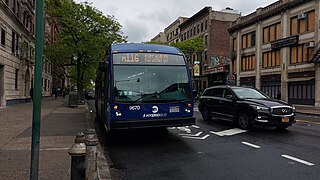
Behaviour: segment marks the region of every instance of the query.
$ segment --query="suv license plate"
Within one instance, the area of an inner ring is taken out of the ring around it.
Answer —
[[[289,122],[289,117],[283,117],[282,120],[282,122]]]

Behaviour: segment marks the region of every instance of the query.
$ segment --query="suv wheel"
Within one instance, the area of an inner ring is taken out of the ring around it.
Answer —
[[[201,112],[204,121],[212,120],[211,119],[211,117],[209,111],[207,107],[203,107],[202,112],[202,114]]]
[[[241,129],[243,129],[247,130],[251,128],[251,121],[250,117],[247,113],[243,112],[241,112],[238,117],[238,124]]]

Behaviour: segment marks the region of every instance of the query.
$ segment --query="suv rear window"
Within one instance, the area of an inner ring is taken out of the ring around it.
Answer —
[[[213,89],[209,89],[205,91],[203,95],[206,96],[221,97],[223,97],[223,89],[221,88],[211,88]]]

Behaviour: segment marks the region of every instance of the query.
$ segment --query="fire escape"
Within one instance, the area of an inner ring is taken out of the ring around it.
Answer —
[[[316,64],[320,64],[320,40],[314,47],[314,51],[311,55],[310,53],[311,56],[308,57],[311,57],[310,61],[315,63]]]

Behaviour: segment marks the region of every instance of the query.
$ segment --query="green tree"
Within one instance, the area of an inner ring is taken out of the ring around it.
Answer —
[[[204,42],[203,38],[197,37],[189,39],[188,40],[171,44],[171,46],[177,47],[178,48],[184,53],[188,60],[189,62],[192,55],[195,54],[202,52],[204,48]]]
[[[55,35],[54,43],[52,44],[47,43],[45,47],[45,58],[62,69],[62,72],[65,72],[77,86],[79,92],[82,92],[83,88],[89,84],[90,79],[94,79],[95,74],[99,61],[103,60],[107,49],[110,44],[125,42],[127,37],[125,37],[121,31],[122,26],[117,22],[113,16],[105,15],[100,11],[87,2],[81,3],[76,3],[71,0],[45,0],[46,20],[51,24],[57,24],[57,32]],[[50,42],[50,34],[46,34],[47,42]]]

